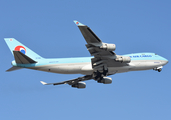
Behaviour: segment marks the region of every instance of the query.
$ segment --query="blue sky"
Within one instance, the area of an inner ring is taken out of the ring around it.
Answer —
[[[85,46],[86,43],[79,30],[72,20],[77,20],[84,24],[88,25],[103,42],[116,44],[116,54],[124,54],[142,52],[153,52],[171,60],[170,52],[171,48],[171,7],[170,9],[171,1],[167,0],[160,1],[158,0],[122,0],[118,1],[110,0],[101,1],[97,0],[89,0],[85,1],[77,0],[64,0],[60,1],[54,0],[14,0],[1,0],[0,9],[0,56],[1,54],[0,63],[1,68],[0,73],[1,77],[0,82],[0,120],[9,120],[13,119],[20,120],[54,120],[58,119],[62,120],[69,119],[71,120],[76,119],[88,120],[95,119],[102,120],[107,119],[111,120],[115,119],[120,120],[171,120],[171,112],[171,86],[170,62],[165,66],[161,73],[152,70],[117,74],[112,76],[113,83],[109,85],[100,84],[93,81],[86,81],[87,85],[86,89],[74,89],[67,85],[55,86],[44,86],[38,81],[57,82],[76,78],[83,75],[66,75],[50,73],[24,69],[12,72],[5,72],[11,65],[11,61],[14,59],[8,47],[3,39],[11,37],[18,40],[42,56],[48,58],[83,57],[90,56]]]

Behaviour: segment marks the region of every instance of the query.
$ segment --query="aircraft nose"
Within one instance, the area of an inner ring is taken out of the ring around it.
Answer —
[[[168,62],[167,58],[166,60],[162,61],[162,62],[165,66]]]
[[[167,64],[169,61],[167,59],[165,64]]]

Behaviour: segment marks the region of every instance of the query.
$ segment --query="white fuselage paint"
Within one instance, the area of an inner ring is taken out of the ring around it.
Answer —
[[[89,62],[85,62],[87,63],[71,63],[57,64],[45,65],[41,66],[31,67],[28,69],[33,69],[43,71],[56,73],[65,74],[78,74],[91,75],[93,73],[93,69],[91,63]],[[126,64],[126,66],[108,67],[109,74],[121,73],[126,72],[132,71],[147,70],[155,68],[162,66],[164,66],[169,61],[161,60],[134,60],[129,63]]]

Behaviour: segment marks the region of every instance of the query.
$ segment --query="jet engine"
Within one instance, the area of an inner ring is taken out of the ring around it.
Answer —
[[[105,43],[101,46],[99,47],[102,49],[104,49],[108,51],[115,51],[116,47],[116,45],[114,44],[109,44]]]
[[[114,60],[116,60],[116,62],[126,63],[130,63],[131,62],[131,58],[128,56],[121,56],[123,57],[118,57]]]
[[[101,80],[96,81],[99,83],[107,84],[111,84],[112,82],[112,78],[108,77],[103,77],[103,79]]]
[[[78,83],[72,85],[72,87],[79,88],[85,88],[86,87],[86,83],[82,82],[78,82]]]

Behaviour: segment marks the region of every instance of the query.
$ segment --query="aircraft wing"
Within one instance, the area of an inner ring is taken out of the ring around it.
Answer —
[[[74,21],[75,23],[79,28],[85,39],[88,44],[91,43],[89,44],[94,44],[92,43],[97,44],[101,44],[102,42],[95,34],[89,27],[77,21]]]
[[[41,81],[40,82],[44,85],[57,85],[66,84],[73,85],[78,83],[79,82],[87,80],[93,79],[93,76],[91,75],[87,75],[85,76],[76,78],[76,79],[69,80],[61,82],[53,83],[48,83]]]
[[[101,70],[105,68],[103,67],[107,68],[104,66],[112,67],[110,66],[114,63],[116,63],[114,59],[116,59],[117,56],[116,55],[113,51],[116,49],[111,50],[107,50],[107,48],[106,49],[104,48],[108,46],[106,45],[110,45],[106,43],[104,43],[102,42],[89,27],[77,21],[74,21],[76,25],[77,25],[81,32],[87,43],[86,46],[92,57],[93,56],[95,57],[91,59],[92,61],[92,66],[94,69]],[[112,47],[114,46],[115,48],[115,44],[110,44],[111,48]]]

